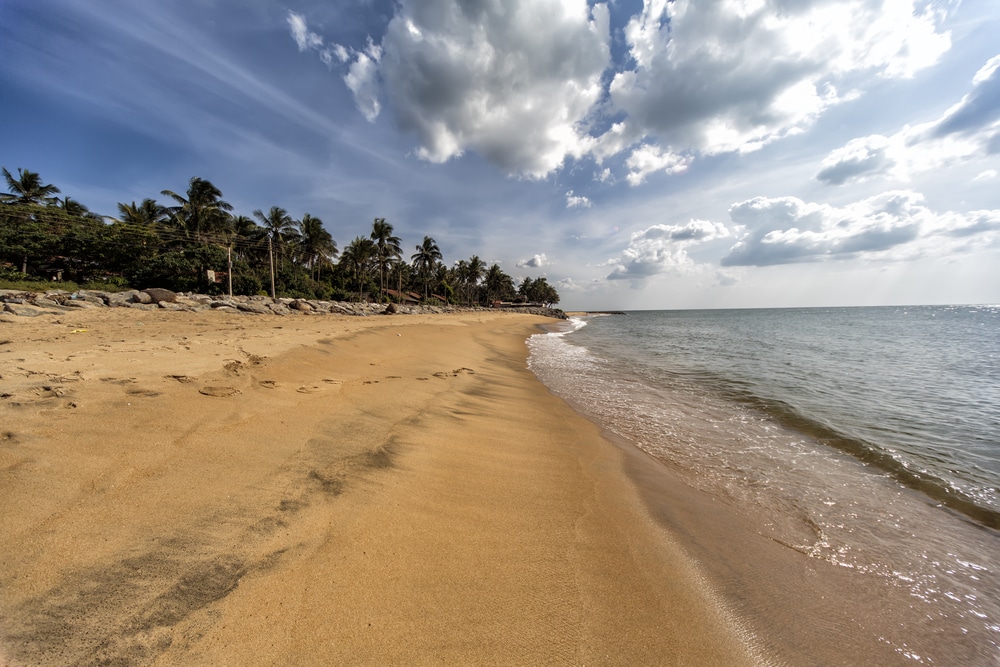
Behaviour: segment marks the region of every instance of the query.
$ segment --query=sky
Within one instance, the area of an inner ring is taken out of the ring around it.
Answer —
[[[376,216],[392,223],[408,257],[426,234],[436,239],[448,265],[476,254],[517,278],[546,276],[568,310],[778,307],[1000,302],[1000,3],[984,0],[937,2],[905,0],[613,0],[285,0],[0,0],[0,167],[29,169],[99,214],[115,216],[118,204],[185,190],[192,176],[211,180],[239,215],[280,205],[297,219],[307,212],[321,219],[341,247],[369,231]]]

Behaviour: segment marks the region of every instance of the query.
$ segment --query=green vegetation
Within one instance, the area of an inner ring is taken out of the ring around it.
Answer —
[[[369,235],[358,236],[341,250],[320,219],[306,212],[298,221],[281,207],[253,210],[252,217],[236,214],[215,185],[198,177],[192,178],[185,193],[163,190],[166,206],[149,197],[141,202],[119,203],[117,217],[98,215],[44,181],[37,173],[19,168],[16,176],[3,168],[8,193],[0,195],[0,288],[41,291],[48,289],[97,289],[113,291],[154,286],[209,294],[234,293],[339,300],[416,301],[487,305],[497,301],[529,302],[550,305],[558,304],[559,294],[544,278],[526,278],[519,287],[496,263],[489,267],[476,255],[447,267],[436,240],[426,235],[406,263],[401,240],[384,218],[374,218]]]

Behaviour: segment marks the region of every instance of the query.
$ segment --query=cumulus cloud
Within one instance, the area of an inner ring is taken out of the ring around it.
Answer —
[[[640,126],[643,133],[676,150],[694,150],[704,154],[752,150],[808,127],[825,109],[843,99],[834,86],[847,75],[863,73],[886,77],[905,77],[933,63],[950,47],[949,35],[936,32],[936,16],[913,0],[812,0],[808,2],[702,2],[694,0],[646,0],[643,11],[630,19],[624,33],[636,67],[616,73],[609,89],[615,109],[627,113],[628,122]]]
[[[730,236],[730,232],[723,224],[700,220],[692,220],[685,225],[655,225],[632,234],[628,246],[619,257],[608,261],[605,265],[613,267],[611,273],[607,276],[608,280],[628,279],[641,281],[655,275],[672,272],[682,273],[693,268],[694,264],[687,251],[692,245]]]
[[[611,10],[608,3],[574,0],[398,0],[381,40],[363,48],[325,47],[300,15],[289,11],[288,22],[299,50],[316,49],[329,67],[337,60],[349,67],[344,78],[364,116],[373,121],[382,111],[381,99],[402,128],[416,135],[418,157],[440,163],[474,150],[510,174],[539,179],[586,155],[598,162],[624,153],[627,180],[635,186],[654,173],[676,174],[699,156],[750,151],[807,129],[828,107],[856,95],[848,89],[874,77],[906,77],[936,62],[950,46],[950,36],[938,30],[939,15],[922,0],[757,0],[750,2],[675,0],[645,0],[642,9],[625,18],[623,51],[611,52]],[[619,3],[612,3],[615,12],[628,11]],[[834,164],[831,178],[841,178]]]
[[[816,179],[832,185],[879,176],[890,176],[905,182],[911,173],[936,169],[957,162],[989,155],[1000,152],[1000,56],[994,56],[972,77],[972,90],[937,119],[911,127],[907,127],[889,137],[874,135],[853,139],[843,147],[832,152],[822,163]]]
[[[733,205],[730,209],[730,219],[746,231],[720,263],[724,266],[762,266],[861,257],[905,259],[940,251],[947,246],[957,250],[959,245],[948,240],[976,237],[980,245],[996,245],[1000,238],[1000,210],[986,211],[935,213],[926,206],[922,195],[913,191],[902,190],[883,193],[844,207],[805,202],[793,197],[773,198],[759,197]]]
[[[421,144],[417,155],[432,162],[443,162],[471,148],[511,173],[540,178],[561,166],[566,157],[586,154],[589,141],[582,123],[602,94],[601,77],[610,63],[608,8],[602,3],[589,8],[587,1],[535,0],[461,2],[457,0],[404,0],[391,20],[382,44],[385,54],[380,66],[386,93],[402,128],[415,132]]]
[[[634,186],[641,184],[649,174],[656,172],[663,172],[667,174],[673,174],[685,171],[691,162],[690,158],[668,151],[664,151],[657,146],[645,144],[635,149],[626,161],[626,166],[629,172],[626,178],[629,183]]]
[[[991,180],[997,177],[998,173],[995,169],[987,169],[978,174],[973,180],[976,182],[981,182]]]
[[[357,107],[370,123],[380,114],[381,106],[379,99],[378,64],[382,54],[381,48],[369,38],[365,50],[355,51],[339,44],[326,45],[322,37],[309,30],[305,17],[290,10],[286,19],[293,39],[297,44],[299,51],[313,50],[318,52],[320,60],[328,67],[332,67],[335,59],[341,63],[349,65],[343,80],[352,93]]]
[[[588,197],[575,195],[573,190],[569,190],[566,194],[566,208],[576,208],[580,207],[585,208],[589,208],[592,206],[592,202]]]
[[[519,268],[541,268],[549,263],[548,259],[544,253],[540,254],[537,254],[530,258],[518,261],[516,265]]]
[[[356,105],[369,122],[374,122],[381,110],[381,105],[379,101],[378,64],[382,54],[381,49],[369,40],[366,51],[357,53],[354,61],[350,66],[347,74],[344,78],[345,83],[353,93]]]
[[[310,49],[319,48],[323,46],[323,40],[320,36],[313,32],[309,31],[306,20],[302,15],[289,11],[287,19],[292,36],[298,47],[299,51],[305,51]]]

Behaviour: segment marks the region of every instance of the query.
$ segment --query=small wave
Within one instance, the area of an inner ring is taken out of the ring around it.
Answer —
[[[872,466],[888,474],[903,486],[922,492],[945,507],[958,512],[979,524],[1000,531],[1000,511],[980,504],[966,491],[924,470],[918,469],[911,463],[895,456],[890,452],[863,439],[849,436],[826,424],[806,417],[784,402],[777,400],[769,400],[747,393],[730,392],[737,401],[761,412],[782,425],[851,456],[865,464]]]

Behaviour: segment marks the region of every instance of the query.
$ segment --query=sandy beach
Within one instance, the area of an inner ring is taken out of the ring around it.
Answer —
[[[151,664],[163,665],[496,664],[740,665],[758,663],[739,624],[724,608],[671,533],[653,518],[629,477],[624,452],[538,382],[527,367],[525,339],[549,319],[510,313],[358,317],[126,311],[102,309],[31,318],[0,317],[0,624],[0,665]]]

